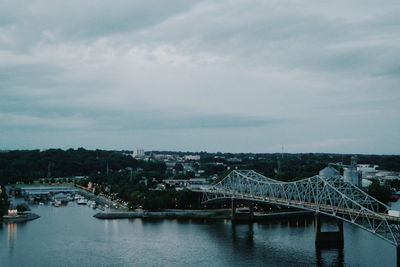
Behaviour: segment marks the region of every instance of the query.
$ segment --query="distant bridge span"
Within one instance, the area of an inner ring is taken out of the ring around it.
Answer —
[[[222,180],[211,188],[199,191],[203,193],[203,203],[219,200],[228,199],[247,200],[247,201],[267,203],[307,210],[327,215],[352,224],[370,232],[396,246],[399,248],[400,242],[400,218],[387,215],[390,206],[386,205],[372,197],[357,187],[349,183],[343,181],[342,177],[338,176],[325,177],[317,175],[309,178],[293,182],[283,182],[268,178],[252,170],[234,170]]]

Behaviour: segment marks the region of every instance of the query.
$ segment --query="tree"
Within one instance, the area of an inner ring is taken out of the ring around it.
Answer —
[[[26,205],[22,204],[18,204],[16,208],[18,212],[23,212],[28,211],[28,209]]]
[[[391,193],[389,188],[385,186],[381,186],[379,182],[380,181],[373,180],[371,185],[368,188],[368,194],[380,201],[386,204],[388,203],[390,199]]]
[[[393,189],[394,187],[396,191],[400,190],[400,180],[396,180],[398,179],[390,181],[390,185]]]
[[[165,203],[162,197],[161,196],[157,196],[157,197],[148,198],[147,197],[143,203],[143,209],[150,211],[155,211],[160,210],[164,208],[165,208]]]
[[[183,165],[179,163],[177,163],[176,165],[175,163],[174,170],[177,172],[182,172],[184,169]]]

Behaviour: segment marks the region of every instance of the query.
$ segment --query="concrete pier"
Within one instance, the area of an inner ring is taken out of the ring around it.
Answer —
[[[324,231],[326,232],[321,231],[322,221],[321,215],[317,214],[315,216],[315,242],[317,246],[332,246],[343,247],[344,243],[344,239],[343,222],[340,220],[336,220],[338,228],[338,231]]]
[[[237,211],[237,200],[233,198],[232,197],[231,203],[232,207],[231,216],[231,221],[234,222],[250,222],[254,221],[254,208],[252,204],[253,203],[249,203],[249,210],[244,212],[245,211]]]

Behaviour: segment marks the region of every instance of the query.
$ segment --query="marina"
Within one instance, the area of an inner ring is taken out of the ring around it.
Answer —
[[[15,204],[27,203],[37,205],[51,205],[55,207],[59,207],[66,205],[70,202],[75,202],[79,205],[86,205],[94,209],[103,210],[111,208],[115,210],[122,209],[126,209],[126,207],[103,196],[93,194],[82,189],[70,186],[29,186],[23,185],[21,186],[6,186],[6,189],[11,197],[11,203],[15,202]]]

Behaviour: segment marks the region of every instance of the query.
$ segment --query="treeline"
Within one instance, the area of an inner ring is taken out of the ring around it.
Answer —
[[[127,168],[140,169],[145,172],[145,176],[151,176],[157,178],[165,178],[170,177],[171,173],[166,173],[166,165],[162,162],[137,160],[118,151],[90,150],[81,148],[64,150],[59,149],[15,151],[0,153],[0,183],[5,184],[19,182],[29,183],[38,178],[48,177],[63,177],[87,175],[116,171]],[[308,177],[315,175],[328,164],[340,162],[349,165],[352,155],[311,153],[297,154],[282,154],[278,153],[266,154],[240,153],[236,154],[230,153],[212,153],[200,152],[201,158],[200,162],[194,164],[194,170],[203,170],[203,176],[208,177],[218,175],[220,179],[234,169],[252,169],[272,178],[285,181],[291,181]],[[400,155],[358,155],[358,163],[378,164],[380,170],[400,171]],[[184,178],[193,177],[193,173],[183,175],[179,174]],[[175,152],[185,154],[190,152]]]
[[[51,149],[43,151],[36,150],[16,151],[11,151],[0,154],[0,183],[5,184],[19,182],[30,183],[37,178],[50,177],[62,177],[89,175],[96,173],[111,172],[126,168],[141,168],[146,171],[152,171],[154,170],[164,172],[166,168],[164,163],[159,163],[140,161],[116,151],[94,150],[87,150],[80,148],[78,149],[70,149],[66,150],[56,149]]]
[[[342,163],[348,165],[351,163],[351,158],[356,155],[345,154],[326,154],[316,153],[294,154],[282,154],[278,153],[272,154],[223,154],[217,153],[215,154],[203,154],[201,160],[201,168],[204,169],[206,174],[216,173],[223,175],[234,169],[252,169],[268,177],[284,181],[292,181],[310,177],[316,174],[330,163]],[[400,156],[396,155],[357,155],[358,163],[363,164],[368,164],[379,165],[379,170],[400,171]],[[233,158],[239,159],[236,161],[229,161]]]

